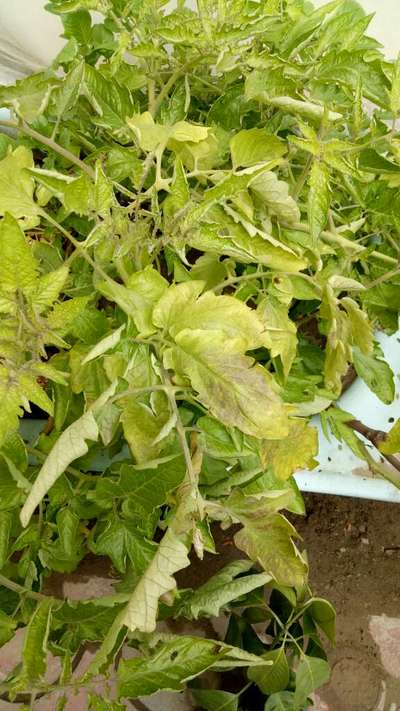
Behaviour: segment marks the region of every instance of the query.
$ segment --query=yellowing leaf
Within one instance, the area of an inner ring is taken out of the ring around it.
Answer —
[[[242,339],[243,343],[242,351],[258,347],[261,343],[261,336],[263,329],[263,324],[256,312],[234,297],[222,295],[218,296],[209,291],[201,295],[194,301],[190,299],[186,302],[181,296],[187,294],[190,288],[184,283],[170,288],[175,297],[176,303],[171,305],[168,315],[168,329],[171,336],[175,338],[179,332],[185,329],[223,330],[227,337],[233,339]],[[158,317],[157,325],[166,328],[166,322]],[[161,304],[159,304],[153,318],[157,318]],[[197,287],[192,292],[197,293]]]
[[[158,327],[168,331],[178,319],[183,310],[194,304],[204,287],[204,281],[192,280],[194,281],[187,282],[177,285],[171,285],[168,289],[162,296],[154,308],[152,318],[154,324]]]
[[[14,292],[18,288],[23,290],[35,288],[37,280],[38,264],[26,240],[24,233],[12,215],[8,214],[0,221],[0,292]]]
[[[267,467],[271,466],[275,475],[280,479],[287,480],[298,469],[306,468],[312,461],[318,452],[318,437],[317,430],[302,419],[292,419],[289,424],[289,432],[287,437],[275,440],[269,440],[262,443],[263,462]]]
[[[289,113],[298,114],[310,119],[322,120],[326,113],[327,119],[332,122],[337,121],[343,118],[342,114],[330,110],[326,111],[324,106],[308,101],[304,101],[285,96],[267,98],[267,103],[283,111],[287,111]]]
[[[238,353],[238,345],[233,338],[228,340],[223,332],[185,329],[176,336],[177,347],[172,349],[171,358],[177,372],[184,374],[188,377],[201,402],[209,409],[212,414],[226,425],[236,427],[245,433],[260,438],[269,438],[282,437],[288,430],[287,412],[277,392],[272,376],[262,366],[258,365],[249,357]]]
[[[129,278],[127,282],[127,286],[130,298],[135,305],[135,309],[131,314],[139,331],[143,335],[148,335],[155,330],[153,325],[152,318],[153,308],[167,290],[168,286],[168,282],[153,268],[149,266],[142,271],[133,273]]]
[[[4,215],[8,211],[15,219],[26,217],[33,217],[37,216],[40,210],[33,200],[34,182],[26,169],[33,167],[33,161],[32,152],[24,146],[18,146],[15,150],[4,158],[0,163],[0,215]]]
[[[230,145],[233,165],[235,169],[240,166],[245,167],[252,166],[265,161],[273,161],[282,157],[287,151],[285,143],[275,135],[268,134],[266,130],[261,128],[253,128],[251,129],[244,129],[235,134],[231,140]]]
[[[319,161],[314,161],[311,170],[309,181],[308,214],[310,227],[310,233],[313,245],[317,244],[321,232],[325,227],[328,217],[328,212],[330,204],[329,174],[325,165]]]
[[[342,378],[347,371],[348,365],[352,360],[352,352],[351,343],[352,339],[351,328],[351,324],[349,318],[345,312],[339,309],[338,302],[333,293],[331,288],[327,285],[324,295],[320,311],[322,318],[326,319],[328,328],[324,370],[326,388],[337,396],[340,394],[342,386]]]
[[[152,116],[148,111],[128,119],[127,123],[136,135],[140,146],[145,151],[155,151],[159,148],[165,146],[169,140],[174,140],[180,142],[186,142],[197,143],[208,138],[208,127],[200,126],[184,121],[180,121],[171,126],[159,124],[155,123]]]
[[[400,451],[400,419],[398,419],[389,432],[386,437],[379,445],[379,450],[384,454],[398,454]]]
[[[247,554],[251,560],[260,564],[264,570],[274,578],[278,584],[300,587],[304,584],[308,567],[291,539],[297,535],[294,528],[285,517],[276,512],[276,508],[285,505],[285,497],[276,499],[265,497],[245,497],[241,491],[237,491],[227,499],[226,507],[244,527],[234,536],[236,546]]]
[[[263,343],[270,351],[273,358],[280,356],[282,362],[285,378],[288,375],[297,352],[297,338],[296,327],[288,315],[288,307],[283,304],[272,296],[267,296],[258,306],[257,311],[264,324],[265,328],[263,336]]]
[[[122,410],[121,421],[123,426],[125,439],[128,443],[133,455],[138,463],[146,462],[156,458],[162,447],[162,443],[155,441],[169,418],[169,411],[165,402],[166,408],[157,415],[153,412],[149,406],[131,397],[122,400],[121,404]]]
[[[296,202],[289,194],[289,188],[287,183],[278,179],[274,172],[268,171],[264,171],[250,181],[249,185],[250,189],[258,198],[264,202],[272,213],[276,215],[278,219],[288,223],[299,222],[301,217],[299,208]]]
[[[51,306],[58,297],[66,283],[69,273],[67,265],[63,265],[58,269],[47,273],[38,278],[34,292],[30,294],[32,302],[39,311],[43,311],[47,306]]]
[[[341,303],[345,308],[351,324],[352,342],[366,355],[371,355],[373,351],[373,342],[374,342],[372,325],[368,318],[368,316],[358,305],[354,300],[349,297],[345,297],[341,299]]]

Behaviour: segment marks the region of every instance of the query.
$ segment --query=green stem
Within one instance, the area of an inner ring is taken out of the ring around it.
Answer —
[[[156,115],[164,99],[168,96],[169,92],[176,82],[184,73],[184,69],[180,67],[180,68],[175,70],[170,77],[170,78],[156,97],[149,98],[149,112],[154,116]]]
[[[44,595],[28,589],[22,586],[6,577],[0,574],[0,585],[16,593],[27,596],[38,601],[42,601],[44,599],[48,599],[49,596]]]
[[[367,289],[370,289],[382,283],[383,283],[400,274],[400,263],[396,268],[382,275],[371,282],[367,285],[366,286]]]
[[[76,250],[78,250],[81,255],[103,279],[109,283],[114,284],[113,279],[89,256],[85,250],[83,245],[79,241],[75,239],[71,233],[67,230],[50,215],[45,211],[41,210],[42,217],[55,227],[72,243]]]
[[[95,180],[95,172],[91,167],[87,165],[69,150],[64,148],[50,138],[44,136],[35,130],[25,124],[21,124],[10,120],[0,120],[0,126],[2,126],[16,130],[41,143],[60,155],[61,156],[78,167],[92,179]]]
[[[343,237],[339,234],[324,230],[321,233],[321,238],[328,243],[346,249],[350,249],[356,253],[361,253],[365,251],[365,248],[356,243],[349,240]],[[394,258],[376,251],[372,251],[368,256],[379,260],[388,264],[398,265],[398,260]],[[310,234],[310,228],[308,224],[302,223],[296,223],[289,225],[283,225],[284,228],[290,230],[294,230]]]

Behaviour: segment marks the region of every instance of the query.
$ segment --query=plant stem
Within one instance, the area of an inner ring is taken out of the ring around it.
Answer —
[[[91,179],[95,180],[95,173],[93,169],[82,161],[77,156],[67,149],[64,148],[50,138],[44,136],[35,130],[26,125],[9,120],[0,120],[0,126],[2,126],[14,129],[41,143],[60,155],[70,162],[74,164],[87,174]]]
[[[396,470],[400,472],[400,460],[396,456],[382,453],[379,449],[379,444],[385,440],[387,435],[386,432],[368,427],[358,420],[354,419],[346,422],[347,425],[352,429],[356,431],[363,436],[373,444],[379,452]]]
[[[367,285],[367,288],[370,289],[382,283],[383,283],[400,274],[400,263],[396,268],[378,277]]]
[[[8,589],[21,595],[25,595],[29,597],[38,601],[42,601],[44,599],[48,599],[49,596],[44,595],[28,589],[22,586],[6,577],[0,574],[0,585]]]
[[[81,255],[103,279],[109,283],[114,284],[113,279],[89,256],[85,250],[83,245],[79,241],[75,239],[71,233],[67,230],[50,215],[45,211],[41,210],[42,217],[55,227],[72,243],[76,250],[78,250]]]
[[[176,82],[184,72],[184,69],[181,67],[174,71],[167,82],[159,93],[156,97],[149,97],[149,112],[154,116],[155,116],[163,101],[167,96],[170,90]]]
[[[365,248],[354,242],[343,237],[339,234],[324,230],[321,233],[321,238],[330,244],[335,245],[344,249],[350,249],[356,253],[361,253],[365,251]],[[388,264],[398,265],[398,260],[394,258],[376,251],[374,251],[368,255]],[[282,225],[286,229],[290,229],[310,234],[310,228],[308,224],[304,223],[295,223],[290,225]]]

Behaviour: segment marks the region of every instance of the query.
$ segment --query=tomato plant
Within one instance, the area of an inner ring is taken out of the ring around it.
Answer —
[[[0,134],[0,470],[0,628],[3,645],[26,626],[21,662],[0,685],[4,699],[28,702],[67,688],[88,687],[88,708],[124,709],[123,699],[190,687],[195,702],[203,709],[306,709],[312,691],[327,681],[329,669],[320,634],[334,640],[335,612],[327,601],[313,597],[307,581],[307,558],[296,545],[296,530],[283,512],[304,514],[304,504],[292,475],[298,469],[315,467],[319,441],[309,417],[322,412],[324,424],[383,476],[395,477],[385,465],[375,463],[358,434],[367,432],[336,404],[350,368],[387,404],[394,398],[394,376],[373,338],[375,328],[396,331],[399,308],[400,143],[395,122],[400,112],[400,62],[385,61],[378,42],[365,34],[370,20],[354,0],[335,0],[316,10],[305,0],[199,0],[195,11],[180,1],[173,11],[161,0],[51,0],[47,9],[61,16],[66,44],[50,68],[0,90],[0,103],[11,108],[14,118],[0,123],[15,134]],[[86,557],[95,555],[114,580],[113,595],[72,602],[47,592],[52,575],[75,572]],[[223,614],[228,622],[225,639],[173,633],[172,621],[207,619]],[[221,569],[197,587],[186,587],[183,570],[222,552]],[[99,675],[117,680],[119,701],[105,700],[91,690]],[[44,425],[35,440],[26,436],[18,420],[30,410]],[[373,435],[386,458],[399,450],[397,424],[388,438]],[[60,678],[51,684],[45,676],[48,650],[61,661]],[[237,554],[224,565],[224,548],[214,542],[220,525]],[[88,668],[77,677],[76,669],[88,644],[97,645]],[[202,674],[211,668],[221,673],[220,689],[211,688]],[[123,659],[129,646],[138,656]]]

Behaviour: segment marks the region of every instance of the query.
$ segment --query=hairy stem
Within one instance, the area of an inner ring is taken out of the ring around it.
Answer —
[[[14,129],[41,143],[60,155],[70,162],[74,164],[87,174],[91,179],[95,179],[95,173],[93,169],[86,164],[70,151],[61,146],[53,140],[41,134],[24,123],[20,123],[9,120],[0,120],[0,126],[2,126]]]

